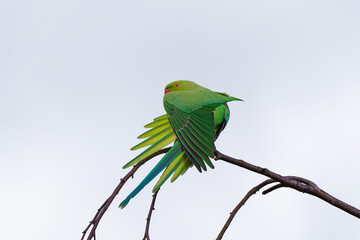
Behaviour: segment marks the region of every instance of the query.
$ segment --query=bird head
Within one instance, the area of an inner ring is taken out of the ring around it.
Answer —
[[[170,93],[168,92],[179,91],[188,91],[196,89],[198,86],[196,83],[189,81],[183,80],[179,80],[168,84],[165,88],[165,94]]]

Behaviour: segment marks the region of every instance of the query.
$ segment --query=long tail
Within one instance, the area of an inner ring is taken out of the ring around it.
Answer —
[[[179,143],[179,142],[176,141],[173,146],[167,153],[151,171],[143,180],[127,197],[119,206],[120,208],[124,208],[129,202],[132,198],[136,196],[147,184],[151,181],[161,172],[173,162],[178,166],[179,166],[183,159],[184,153]],[[164,181],[163,180],[159,187],[157,184],[157,190],[161,186]],[[171,173],[173,172],[172,170]]]

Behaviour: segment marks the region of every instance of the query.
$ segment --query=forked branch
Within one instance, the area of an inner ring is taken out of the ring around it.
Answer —
[[[156,156],[167,152],[170,148],[165,148],[156,152],[143,160],[134,166],[120,181],[118,185],[114,190],[112,194],[101,206],[97,211],[97,212],[93,218],[89,223],[87,227],[83,230],[81,240],[85,239],[86,235],[86,234],[91,227],[91,230],[87,238],[87,240],[96,239],[96,229],[101,219],[114,199],[128,179],[133,176],[136,171],[145,163],[149,160]]]
[[[309,194],[315,196],[344,211],[356,217],[360,218],[360,210],[332,196],[321,189],[315,184],[308,180],[302,178],[301,179],[306,182],[298,181],[300,178],[296,179],[282,176],[265,168],[253,165],[242,160],[233,158],[219,152],[220,151],[215,151],[216,160],[222,160],[229,163],[239,166],[254,172],[261,174],[279,182],[281,186],[288,187],[292,188],[301,192]]]
[[[239,203],[230,214],[228,219],[216,239],[218,240],[222,239],[223,236],[237,212],[245,203],[249,198],[266,185],[277,182],[279,183],[262,192],[266,194],[279,188],[284,187],[288,187],[296,190],[301,192],[309,194],[319,198],[340,209],[360,219],[360,210],[330,195],[320,188],[314,183],[309,180],[300,177],[292,176],[282,176],[269,170],[268,169],[253,165],[242,160],[233,158],[219,152],[220,151],[215,151],[215,160],[221,160],[238,166],[263,175],[268,177],[271,179],[266,180],[253,188],[249,191],[246,195]]]

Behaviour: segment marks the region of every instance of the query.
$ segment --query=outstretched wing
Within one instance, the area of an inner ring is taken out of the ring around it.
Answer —
[[[170,125],[171,125],[177,138],[181,145],[187,156],[200,172],[207,169],[205,163],[210,167],[215,168],[209,159],[214,157],[213,153],[215,149],[214,140],[215,142],[215,134],[214,111],[215,107],[211,106],[203,106],[202,108],[189,112],[184,111],[165,101],[164,105],[167,112],[168,112]]]
[[[200,172],[207,169],[205,163],[211,168],[215,168],[209,159],[209,157],[213,158],[215,149],[214,141],[216,140],[216,128],[217,128],[214,117],[214,112],[216,108],[225,104],[230,101],[241,100],[227,95],[215,92],[203,88],[190,91],[169,92],[164,97],[164,107],[167,113],[170,124],[176,136],[187,156]],[[222,114],[221,118],[225,118]]]
[[[138,137],[139,139],[146,138],[146,139],[132,148],[130,150],[136,150],[143,147],[152,145],[149,147],[133,159],[126,164],[123,168],[129,167],[137,163],[159,150],[176,140],[176,137],[169,122],[166,114],[153,119],[154,121],[144,126],[146,128],[152,128],[146,132],[142,134]]]
[[[143,127],[151,129],[137,137],[140,139],[146,138],[146,139],[130,149],[135,150],[148,146],[146,149],[133,159],[126,164],[123,168],[129,167],[141,161],[155,152],[159,150],[167,145],[172,142],[176,141],[176,136],[172,128],[168,119],[167,114],[155,118],[155,119],[150,123]],[[181,151],[177,155],[172,158],[164,157],[166,164],[166,169],[163,173],[161,177],[158,181],[154,188],[154,193],[172,174],[171,182],[175,181],[179,176],[184,174],[193,164],[185,154],[181,147]],[[162,171],[158,171],[155,176]],[[183,157],[178,157],[180,155]]]

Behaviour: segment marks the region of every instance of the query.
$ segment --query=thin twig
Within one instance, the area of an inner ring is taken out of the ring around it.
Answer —
[[[144,240],[150,240],[149,230],[150,228],[150,224],[152,213],[155,209],[155,203],[157,195],[160,189],[160,187],[153,195],[151,204],[148,215],[146,219],[146,224],[145,233],[143,239]]]
[[[167,152],[170,148],[165,148],[156,152],[143,160],[134,166],[120,181],[118,185],[114,190],[110,197],[105,201],[97,211],[97,212],[94,217],[89,223],[88,225],[82,233],[82,235],[81,240],[85,239],[86,234],[91,227],[91,230],[87,238],[87,240],[91,240],[92,239],[96,240],[95,232],[98,225],[101,219],[114,199],[128,179],[133,176],[136,171],[146,162],[156,156]]]
[[[222,238],[230,224],[240,208],[245,204],[248,199],[262,188],[272,183],[278,182],[276,180],[272,179],[268,179],[251,189],[237,205],[234,209],[230,214],[230,215],[216,239],[217,240],[223,239]],[[318,187],[314,183],[306,179],[300,177],[292,176],[286,176],[286,178],[288,178],[292,180],[298,181],[303,184],[306,184],[312,187]],[[278,184],[273,186],[268,189],[263,191],[262,194],[264,195],[268,193],[281,187],[287,187],[281,183]]]
[[[229,226],[231,222],[240,208],[245,204],[248,199],[263,187],[276,181],[272,179],[269,179],[265,181],[251,189],[246,195],[238,204],[230,214],[230,215],[223,227],[216,239],[217,240],[223,239],[222,238],[225,232]]]

